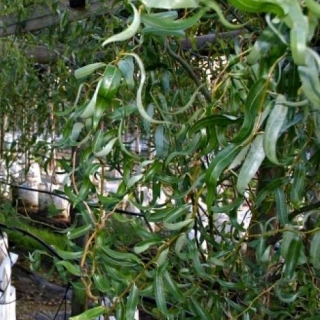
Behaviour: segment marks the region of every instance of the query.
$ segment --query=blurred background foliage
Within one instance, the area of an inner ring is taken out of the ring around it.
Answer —
[[[30,149],[39,135],[54,135],[60,138],[47,143],[61,150],[73,150],[73,158],[59,159],[59,164],[70,176],[72,182],[63,188],[72,205],[71,224],[66,231],[68,248],[57,249],[62,258],[57,267],[81,279],[73,284],[75,291],[84,292],[99,304],[102,296],[117,297],[111,308],[98,307],[87,310],[86,300],[78,296],[79,310],[73,310],[74,319],[91,319],[102,314],[116,314],[117,319],[132,319],[136,307],[145,309],[156,319],[315,319],[319,311],[320,234],[319,229],[319,112],[320,98],[319,67],[319,27],[320,5],[314,1],[240,0],[222,1],[170,0],[166,1],[98,2],[107,14],[69,21],[72,11],[58,2],[50,3],[48,11],[59,16],[59,24],[38,30],[24,32],[31,9],[44,3],[40,1],[2,1],[0,7],[3,14],[17,13],[20,23],[16,33],[1,38],[0,125],[3,151],[5,133],[16,130],[22,133],[19,143],[24,150]],[[117,173],[117,188],[105,195],[106,184],[113,184],[110,176],[114,169]],[[93,184],[92,176],[100,178],[98,187]],[[89,10],[93,0],[80,10]],[[2,151],[2,158],[11,155]],[[124,207],[124,198],[131,206]],[[144,304],[151,299],[155,305]]]

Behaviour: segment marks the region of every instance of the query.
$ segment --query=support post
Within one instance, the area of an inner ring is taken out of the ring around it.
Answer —
[[[0,237],[0,319],[12,320],[16,320],[16,293],[15,289],[11,284],[11,269],[13,265],[18,259],[18,255],[13,253],[8,253],[8,238],[6,233],[3,233]]]

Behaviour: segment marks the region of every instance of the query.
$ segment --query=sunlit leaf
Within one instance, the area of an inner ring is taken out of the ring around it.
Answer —
[[[136,317],[134,317],[136,310],[138,302],[138,289],[136,285],[137,284],[133,284],[130,291],[129,295],[127,299],[126,308],[125,318],[128,319],[133,319]]]
[[[172,18],[165,18],[156,14],[150,13],[152,14],[146,14],[142,15],[141,19],[144,24],[147,27],[142,30],[143,33],[148,34],[153,33],[151,34],[166,35],[177,35],[184,36],[184,30],[193,26],[202,17],[206,10],[202,9],[195,14],[194,14],[189,18],[185,18],[177,20],[173,20]]]
[[[142,92],[143,88],[146,78],[146,74],[143,62],[142,61],[138,55],[134,53],[126,53],[125,55],[134,57],[136,61],[138,64],[140,71],[140,80],[139,87],[138,89],[136,98],[137,102],[137,107],[139,112],[143,119],[144,119],[149,122],[154,123],[162,123],[162,121],[156,120],[150,117],[149,115],[146,111],[143,106]]]
[[[134,65],[132,57],[128,56],[118,62],[118,66],[120,70],[129,89],[133,89],[134,87]]]
[[[129,39],[133,37],[137,32],[140,26],[140,14],[136,8],[131,2],[130,4],[134,13],[133,20],[129,27],[120,33],[112,36],[103,42],[102,46],[106,46],[108,44],[113,42],[124,41]]]
[[[191,8],[195,8],[199,6],[197,0],[163,0],[160,2],[156,0],[142,0],[142,4],[143,3],[148,7],[152,8],[171,9]]]
[[[251,144],[250,149],[242,166],[238,177],[237,184],[237,188],[240,194],[244,194],[246,188],[251,180],[255,175],[263,161],[265,157],[265,154],[263,146],[263,140],[264,138],[262,134],[257,136]]]
[[[106,313],[108,309],[102,306],[99,306],[92,309],[90,309],[86,311],[79,315],[70,317],[69,319],[72,320],[90,320],[95,319],[100,316]]]
[[[164,285],[163,275],[162,272],[163,272],[161,268],[157,268],[156,270],[154,284],[154,294],[157,306],[161,313],[166,316],[169,314],[168,312],[166,299],[166,295]]]
[[[286,121],[288,111],[288,107],[282,104],[283,95],[279,95],[266,123],[266,127],[264,137],[264,141],[263,141],[265,153],[269,160],[278,165],[281,165],[277,157],[277,141],[282,127]]]
[[[76,70],[74,74],[77,79],[85,78],[86,77],[90,75],[96,70],[98,69],[106,66],[106,64],[101,62],[96,63],[90,64]]]

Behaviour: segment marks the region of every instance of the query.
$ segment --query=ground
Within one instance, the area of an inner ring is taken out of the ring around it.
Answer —
[[[31,272],[29,265],[29,261],[27,257],[27,253],[23,252],[18,249],[13,248],[12,252],[19,254],[18,262],[12,267],[12,284],[16,289],[16,308],[17,320],[64,320],[69,318],[65,315],[70,313],[70,307],[71,291],[66,292],[66,286],[62,283],[57,274],[50,274],[50,267],[43,265],[39,272]],[[140,320],[151,320],[155,319],[148,314],[140,310]]]
[[[53,275],[51,277],[47,278],[38,273],[31,272],[28,265],[29,263],[24,254],[25,253],[19,252],[19,258],[12,270],[12,284],[16,289],[16,308],[17,320],[29,320],[36,319],[38,320],[53,319],[59,320],[54,315],[60,310],[60,314],[64,315],[65,305],[68,312],[70,309],[70,300],[71,292],[69,292],[66,299],[64,299],[65,293],[65,286],[62,285],[58,278]],[[46,317],[40,314],[46,314],[50,316]],[[41,271],[45,274],[45,270]],[[64,317],[61,319],[68,319]]]

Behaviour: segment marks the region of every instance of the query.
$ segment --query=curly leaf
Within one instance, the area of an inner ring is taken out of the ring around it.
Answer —
[[[264,142],[263,140],[265,152],[269,160],[278,165],[282,164],[278,161],[276,153],[277,149],[276,147],[278,138],[282,127],[286,121],[288,109],[283,103],[282,105],[282,100],[285,96],[279,95],[276,102],[274,107],[271,112],[267,121],[264,137]]]
[[[134,53],[127,53],[124,55],[134,57],[140,69],[140,81],[136,99],[137,99],[137,107],[139,112],[143,119],[151,123],[163,123],[163,121],[156,120],[150,117],[148,113],[146,111],[143,106],[142,99],[142,92],[143,88],[146,78],[146,74],[144,66],[142,61],[138,55]]]
[[[248,12],[258,13],[259,12],[271,12],[277,15],[283,17],[286,11],[284,6],[279,6],[279,1],[273,0],[261,0],[263,1],[257,0],[229,0],[230,3],[237,8],[243,11]]]
[[[140,15],[138,11],[135,6],[131,3],[129,4],[132,6],[134,14],[132,23],[129,26],[129,27],[120,33],[112,36],[103,42],[102,46],[104,46],[108,44],[109,43],[120,41],[124,41],[129,39],[133,37],[137,32],[140,26]]]
[[[160,35],[176,35],[185,36],[184,30],[190,28],[197,23],[204,14],[207,9],[202,9],[196,13],[189,18],[184,18],[175,20],[170,17],[165,18],[156,14],[151,13],[142,15],[141,18],[142,22],[147,26],[141,31],[145,34],[151,34],[149,33]]]
[[[206,173],[205,178],[208,189],[206,203],[207,201],[207,208],[211,208],[216,196],[216,189],[218,180],[220,175],[223,171],[233,160],[236,155],[239,151],[240,147],[233,144],[230,145],[217,154],[217,155],[213,160],[210,165]]]

